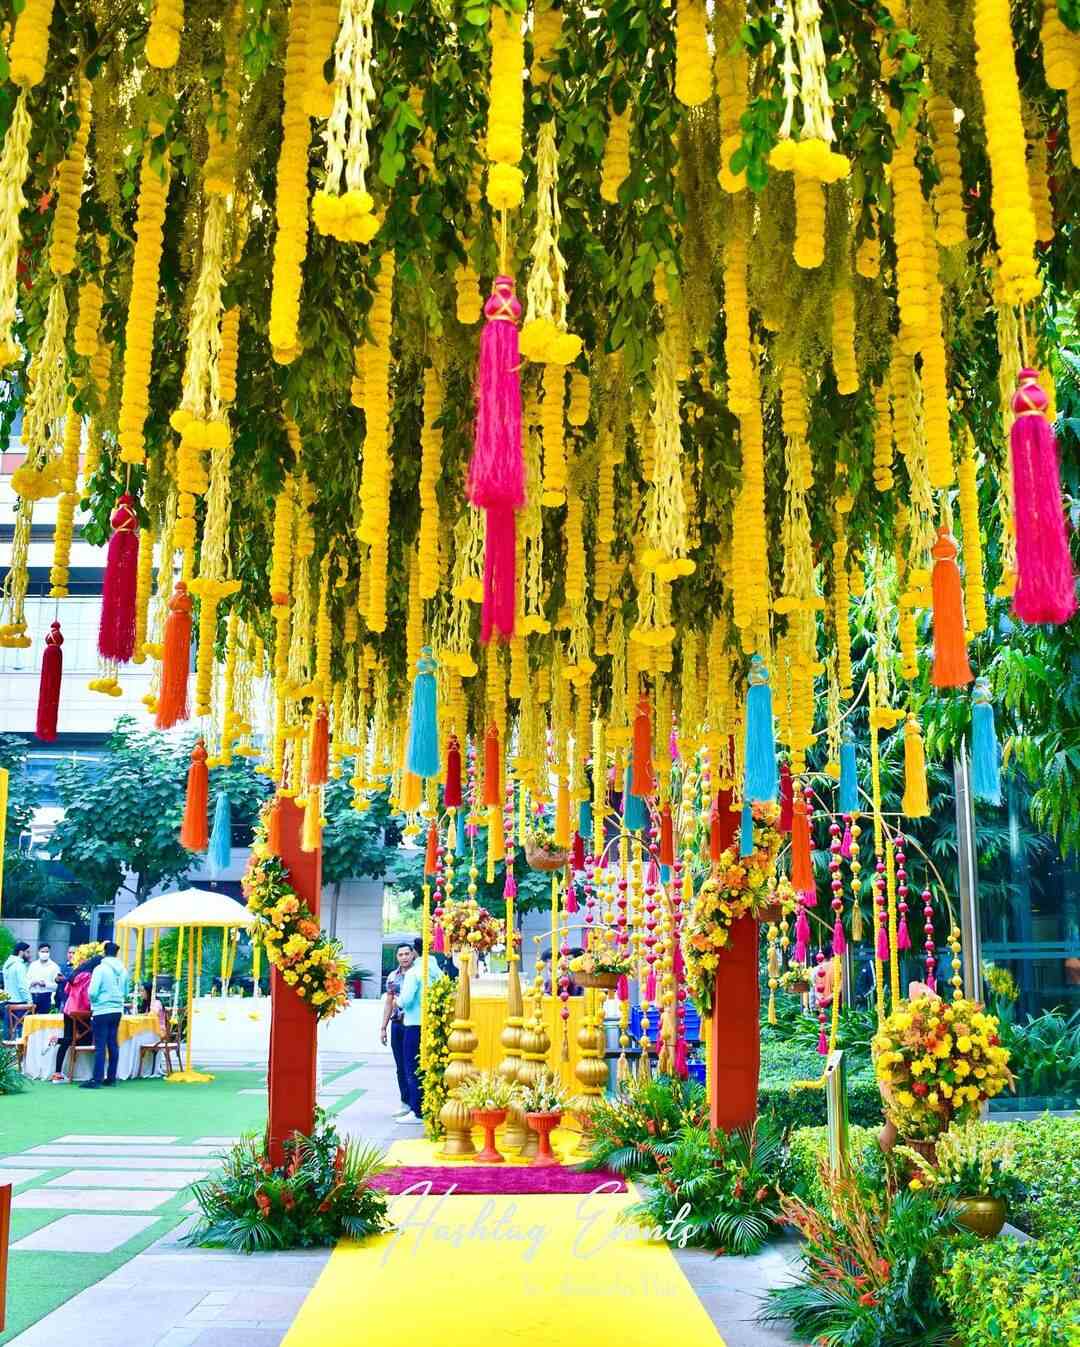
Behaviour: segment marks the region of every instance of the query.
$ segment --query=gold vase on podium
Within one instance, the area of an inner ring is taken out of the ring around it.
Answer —
[[[583,1154],[587,1151],[592,1112],[602,1099],[608,1079],[608,1068],[604,1059],[605,1039],[603,1024],[603,998],[596,989],[588,989],[585,1011],[577,1036],[579,1059],[575,1067],[575,1075],[582,1089],[571,1105],[582,1131],[577,1153]]]
[[[513,960],[509,964],[507,1006],[508,1014],[500,1039],[506,1054],[497,1067],[497,1074],[510,1085],[517,1084],[522,1063],[521,1042],[524,1031],[524,1007],[517,961]],[[519,1150],[526,1142],[530,1134],[522,1110],[512,1105],[508,1110],[501,1138],[503,1150]]]
[[[522,1061],[517,1078],[519,1085],[530,1085],[547,1070],[547,1059],[551,1044],[551,1039],[542,1018],[541,1002],[538,998],[531,1019],[527,1020],[521,1032],[520,1044]],[[531,1129],[527,1129],[525,1139],[520,1151],[522,1157],[535,1158],[538,1148],[538,1134]]]
[[[476,1150],[472,1137],[470,1110],[460,1101],[453,1097],[454,1090],[478,1074],[472,1062],[472,1055],[479,1043],[471,1019],[470,975],[471,954],[466,952],[460,956],[454,1020],[448,1040],[449,1060],[444,1075],[444,1081],[449,1097],[440,1112],[440,1120],[445,1130],[444,1142],[439,1154],[444,1157],[464,1158],[474,1155]]]

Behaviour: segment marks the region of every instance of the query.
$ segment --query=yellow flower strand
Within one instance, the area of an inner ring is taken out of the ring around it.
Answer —
[[[273,358],[279,363],[289,364],[299,353],[299,314],[303,264],[307,249],[308,215],[308,150],[310,138],[310,120],[304,107],[309,6],[300,0],[295,0],[290,9],[289,34],[285,57],[281,148],[277,165],[275,211],[277,227],[274,246],[269,329]]]
[[[57,172],[58,199],[53,224],[49,262],[53,275],[68,275],[75,267],[75,252],[78,234],[78,216],[82,193],[87,148],[91,125],[91,86],[89,81],[80,75],[78,105],[79,125],[67,156],[61,163]]]
[[[23,185],[29,166],[28,146],[31,126],[25,87],[17,98],[0,155],[0,367],[10,365],[20,357],[20,348],[12,333],[18,310],[17,287],[17,271],[21,238],[19,220],[25,204]],[[18,18],[17,27],[27,21],[28,16],[42,7],[42,0],[31,0]],[[51,14],[51,4],[46,4],[47,11]]]

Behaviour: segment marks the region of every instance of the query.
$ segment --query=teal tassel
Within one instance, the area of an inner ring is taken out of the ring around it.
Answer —
[[[996,806],[1001,804],[1000,761],[1000,751],[995,730],[993,705],[991,701],[989,683],[984,676],[975,681],[972,697],[972,792],[975,798]]]
[[[838,809],[841,814],[850,815],[859,813],[859,800],[856,755],[855,743],[847,737],[840,748],[840,773],[838,803]]]
[[[754,850],[754,835],[752,810],[749,803],[744,803],[741,818],[740,841],[740,857],[750,856]]]
[[[456,832],[454,850],[457,857],[465,856],[466,852],[465,811],[459,808],[456,818]]]
[[[579,814],[578,831],[582,838],[587,839],[591,837],[592,833],[592,812],[591,803],[582,800],[579,804]]]
[[[421,778],[438,777],[440,769],[435,672],[437,666],[429,646],[424,646],[417,664],[417,671],[413,684],[406,761],[407,770]]]
[[[745,762],[744,797],[748,802],[773,802],[777,799],[778,775],[771,692],[768,670],[761,656],[756,654],[752,657],[749,678],[750,686],[746,701]]]
[[[628,766],[625,773],[623,799],[623,819],[624,827],[629,831],[638,832],[644,830],[649,820],[647,804],[645,798],[634,795],[630,791],[631,770]]]
[[[231,859],[231,802],[226,792],[222,789],[217,795],[213,825],[208,850],[208,866],[212,876],[217,877],[227,869]]]

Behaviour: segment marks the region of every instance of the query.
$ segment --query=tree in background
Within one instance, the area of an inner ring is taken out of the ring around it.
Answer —
[[[401,839],[400,820],[391,814],[388,789],[371,798],[365,811],[358,811],[353,807],[351,787],[343,777],[329,780],[325,790],[323,812],[326,820],[323,833],[322,876],[324,886],[332,886],[330,911],[323,914],[323,925],[333,932],[336,922],[336,914],[342,883],[352,879],[383,879],[393,864]]]
[[[70,884],[50,872],[47,863],[33,854],[29,840],[35,812],[40,802],[40,789],[28,770],[29,755],[25,741],[17,735],[1,734],[0,739],[0,768],[6,768],[9,774],[3,861],[3,903],[5,912],[12,917],[39,917],[51,915],[54,907],[71,901]]]

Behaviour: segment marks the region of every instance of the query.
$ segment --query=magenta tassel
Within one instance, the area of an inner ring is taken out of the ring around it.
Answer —
[[[568,890],[566,900],[565,909],[568,914],[576,914],[579,910],[579,905],[574,885],[571,885]]]
[[[820,1028],[817,1050],[820,1055],[824,1056],[828,1054],[828,1042],[825,1031],[824,1026]]]
[[[936,978],[933,974],[929,974],[926,979],[926,984],[930,991],[932,993],[936,994],[937,990],[937,982]]]
[[[803,964],[807,963],[807,958],[811,934],[808,919],[802,906],[800,904],[795,930],[795,943],[794,958],[796,962]]]
[[[906,915],[901,917],[898,929],[897,938],[897,944],[898,950],[907,950],[911,948],[911,941],[908,928]]]
[[[1035,370],[1026,367],[1019,372],[1019,387],[1011,402],[1015,416],[1010,435],[1012,460],[1017,562],[1017,583],[1012,606],[1017,616],[1028,623],[1064,623],[1076,612],[1075,581],[1064,520],[1057,446],[1053,431],[1045,416],[1048,399]]]
[[[650,1002],[655,1001],[657,987],[655,970],[650,969],[647,975],[645,993],[645,1000]]]
[[[889,958],[889,945],[887,932],[885,926],[881,925],[878,929],[877,935],[876,956],[879,961],[883,963],[887,962]]]
[[[803,906],[810,908],[816,907],[817,903],[817,895],[815,889],[807,889],[800,894]]]
[[[507,864],[503,892],[504,899],[516,898],[518,890],[511,865]]]
[[[837,916],[834,927],[832,942],[832,951],[834,955],[842,955],[846,949],[846,940],[843,925],[840,916]]]
[[[113,531],[109,544],[103,583],[98,642],[98,651],[103,659],[120,663],[129,663],[134,652],[135,634],[137,570],[139,547],[136,515],[133,508],[133,498],[125,492],[119,498],[111,519]]]
[[[436,953],[445,953],[445,941],[443,929],[441,923],[435,922],[432,943],[432,951]]]
[[[687,1051],[687,1045],[685,1039],[679,1035],[676,1040],[674,1052],[674,1064],[676,1076],[685,1080],[688,1074]]]
[[[525,504],[525,471],[522,438],[522,414],[518,323],[522,311],[509,276],[497,276],[485,308],[486,322],[481,339],[477,381],[477,396],[474,449],[468,472],[467,493],[471,504],[486,511],[484,594],[481,622],[481,638],[486,644],[492,637],[509,639],[513,635],[516,600],[516,512]]]
[[[843,859],[847,860],[851,859],[853,842],[850,825],[846,825],[842,839],[840,853]]]
[[[616,989],[617,999],[621,1002],[627,1002],[629,999],[629,981],[627,975],[620,974],[617,982]]]

